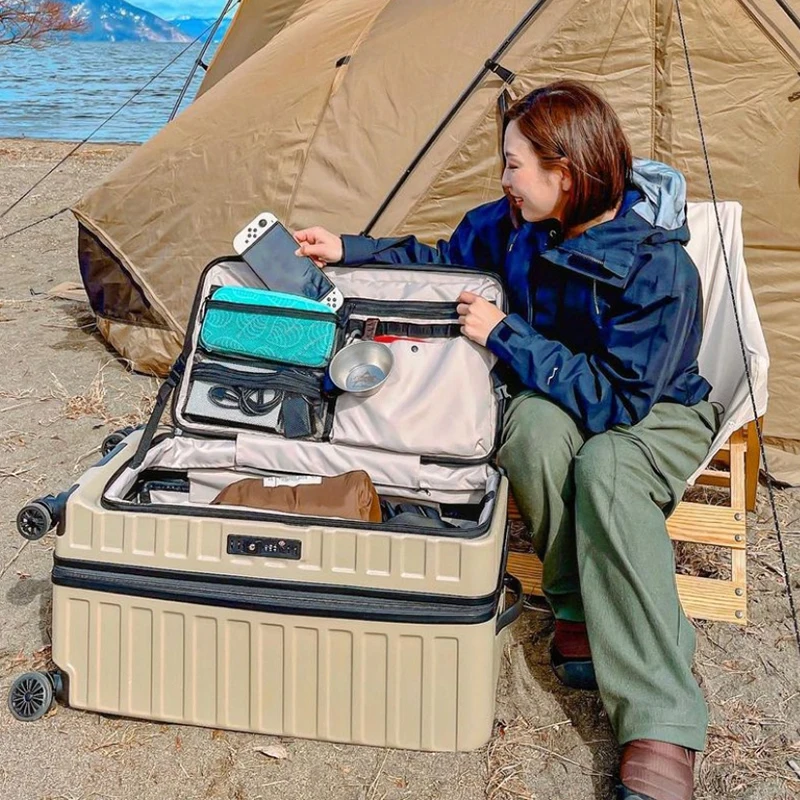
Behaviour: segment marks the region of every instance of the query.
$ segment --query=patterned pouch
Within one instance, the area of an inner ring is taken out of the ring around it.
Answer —
[[[335,346],[339,324],[337,314],[323,303],[304,297],[248,287],[226,286],[217,289],[208,300],[200,332],[200,344],[207,352],[268,360],[281,363],[319,368],[326,366],[332,355]]]

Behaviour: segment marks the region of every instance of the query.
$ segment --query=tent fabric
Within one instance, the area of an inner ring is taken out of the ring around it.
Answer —
[[[506,89],[514,98],[556,77],[583,79],[606,96],[619,113],[636,155],[666,161],[687,174],[690,201],[709,200],[710,189],[674,0],[524,0],[243,0],[194,103],[79,201],[73,210],[81,223],[116,259],[162,322],[162,337],[179,336],[186,324],[198,275],[209,260],[231,252],[233,235],[260,211],[271,210],[291,228],[317,223],[341,232],[361,232],[399,181],[401,185],[370,231],[377,236],[414,232],[427,242],[449,234],[467,209],[500,195],[499,98]],[[800,100],[791,99],[800,91],[800,30],[777,0],[681,0],[680,4],[717,199],[740,201],[748,272],[772,359],[767,435],[800,444],[800,422],[793,408],[800,386],[798,362],[800,267]],[[491,55],[532,7],[534,16],[498,60],[516,75],[509,84],[488,70],[466,97],[464,91]],[[128,318],[112,343],[138,367],[147,348],[144,331]],[[148,367],[167,370],[160,353],[147,358]],[[449,122],[431,143],[431,132],[457,107]],[[88,289],[95,278],[90,263],[84,277]],[[796,13],[799,0],[783,0]]]
[[[769,356],[748,278],[744,255],[741,224],[742,206],[734,202],[709,203],[688,203],[687,220],[691,236],[687,249],[698,269],[703,289],[703,338],[698,358],[700,372],[713,386],[710,400],[722,407],[720,428],[710,448],[708,457],[689,481],[695,479],[731,434],[756,418],[764,415],[767,409]],[[752,382],[753,394],[751,399],[745,362]],[[738,315],[742,333],[741,342],[735,317]],[[717,214],[723,234],[721,241],[717,225]],[[730,288],[731,284],[735,291],[732,299]]]
[[[272,0],[268,3],[261,0],[240,0],[236,13],[206,72],[198,92],[198,97],[207,91],[227,74],[264,46],[285,27],[296,10],[304,4],[305,0]]]

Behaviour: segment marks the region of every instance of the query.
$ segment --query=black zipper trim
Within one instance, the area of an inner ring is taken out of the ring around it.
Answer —
[[[265,306],[220,300],[216,300],[211,297],[206,301],[206,309],[214,309],[252,313],[270,316],[278,316],[323,321],[337,324],[337,318],[335,312],[324,312],[305,309],[297,309],[275,306]]]
[[[129,596],[269,613],[330,618],[415,624],[481,624],[496,617],[503,588],[502,581],[492,594],[480,597],[469,597],[315,584],[282,582],[221,574],[198,573],[124,566],[55,558],[52,573],[52,584],[69,588],[118,594]]]

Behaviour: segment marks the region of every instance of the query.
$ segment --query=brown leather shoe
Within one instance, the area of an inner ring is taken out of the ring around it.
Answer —
[[[617,800],[692,800],[693,795],[695,751],[678,745],[647,739],[641,739],[629,742],[623,746],[620,768],[620,784],[617,788]]]

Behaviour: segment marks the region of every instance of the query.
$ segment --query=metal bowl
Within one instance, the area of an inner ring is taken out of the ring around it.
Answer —
[[[336,354],[329,365],[329,374],[333,383],[342,390],[358,396],[368,396],[374,394],[384,384],[394,365],[394,358],[390,348],[385,344],[369,340],[360,340],[347,345]]]

